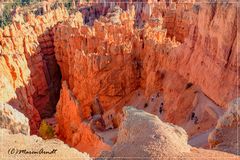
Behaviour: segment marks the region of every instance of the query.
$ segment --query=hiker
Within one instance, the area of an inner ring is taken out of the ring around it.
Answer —
[[[194,124],[197,124],[198,123],[198,119],[196,115],[194,118]]]
[[[108,119],[110,120],[114,119],[113,118],[111,113],[109,116],[108,114]]]
[[[160,95],[159,91],[157,94],[157,97],[161,96]]]
[[[159,109],[160,115],[163,111],[163,107],[161,105]]]
[[[154,99],[154,96],[152,96],[151,100],[153,103]]]
[[[88,117],[88,121],[90,121],[94,118],[91,116],[90,116]]]
[[[195,113],[193,111],[191,115],[191,120],[193,120],[195,116]]]
[[[160,115],[163,111],[163,102],[162,102],[160,107],[159,109]]]

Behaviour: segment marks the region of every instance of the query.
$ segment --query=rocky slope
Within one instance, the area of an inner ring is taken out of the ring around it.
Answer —
[[[156,116],[140,110],[130,107],[126,107],[123,109],[124,115],[124,119],[120,126],[117,141],[113,147],[111,152],[105,152],[102,154],[103,160],[105,156],[107,160],[108,159],[113,159],[114,157],[118,157],[118,159],[123,159],[130,158],[135,159],[139,158],[142,159],[146,158],[155,159],[170,159],[174,158],[181,159],[196,159],[196,157],[203,159],[226,159],[237,158],[236,156],[222,152],[193,148],[187,144],[187,139],[188,137],[185,131],[181,128],[168,123],[163,122]]]
[[[18,159],[21,157],[21,159],[56,159],[57,156],[59,160],[60,159],[79,159],[86,160],[90,159],[89,154],[79,152],[75,149],[68,146],[61,141],[55,138],[50,140],[44,140],[36,135],[32,136],[29,135],[30,127],[28,123],[28,119],[21,113],[8,104],[0,103],[0,110],[0,136],[1,142],[0,140],[1,150],[0,148],[1,159],[5,160],[5,159],[9,160]]]
[[[4,103],[0,103],[0,127],[3,128],[8,129],[10,133],[14,134],[21,133],[25,135],[29,135],[30,133],[29,120],[20,112],[13,108],[9,105]]]
[[[228,107],[228,109],[220,119],[219,119],[217,124],[214,130],[210,133],[208,138],[211,148],[213,148],[219,150],[236,154],[240,154],[239,144],[238,143],[240,139],[239,134],[238,134],[240,131],[240,124],[239,120],[240,116],[240,103],[239,105],[240,99],[238,98],[230,103]]]
[[[1,156],[3,156],[2,160],[15,160],[19,158],[27,160],[30,159],[46,159],[55,160],[56,158],[60,160],[67,160],[71,159],[84,160],[89,160],[91,159],[87,153],[82,153],[73,148],[71,148],[58,139],[44,140],[36,135],[32,136],[20,134],[12,134],[8,132],[10,131],[0,128],[1,148],[0,152]]]

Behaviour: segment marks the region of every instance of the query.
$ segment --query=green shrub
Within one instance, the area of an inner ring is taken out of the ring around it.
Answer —
[[[39,130],[39,136],[40,136],[44,139],[48,139],[53,138],[55,134],[54,135],[54,131],[52,127],[44,120],[42,120]]]
[[[38,2],[41,0],[13,0],[12,2],[4,4],[4,9],[3,7],[2,15],[0,17],[0,27],[2,28],[10,24],[11,24],[12,20],[12,11],[14,11],[18,6],[20,7],[24,6],[29,5],[32,3]]]
[[[1,18],[0,19],[0,27],[3,27],[10,24],[12,20],[12,14],[11,16],[12,10],[13,9],[16,7],[14,4],[10,3],[9,4],[5,4],[4,7]]]

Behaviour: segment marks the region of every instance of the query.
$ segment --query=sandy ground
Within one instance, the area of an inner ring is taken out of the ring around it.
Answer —
[[[191,137],[188,142],[191,145],[195,147],[202,147],[206,148],[208,145],[208,136],[215,126],[215,124],[219,117],[223,115],[224,111],[224,110],[214,103],[206,96],[203,93],[199,92],[198,95],[198,101],[197,103],[194,112],[198,117],[201,128],[201,123],[205,123],[202,125],[211,125],[212,127],[198,134]],[[189,130],[194,127],[195,123],[194,125],[193,121],[190,120],[183,126],[185,130]],[[206,114],[205,114],[207,111],[209,118],[212,118],[215,122],[208,120],[208,122],[204,122],[204,121]],[[208,124],[211,123],[213,124]]]
[[[218,119],[224,112],[225,111],[221,108],[205,95],[200,91],[199,91],[197,95],[197,100],[195,106],[192,108],[195,108],[194,111],[198,119],[199,124],[195,125],[193,120],[190,120],[185,123],[181,125],[189,134],[190,132],[189,139],[189,144],[196,147],[201,147],[208,148],[208,136],[215,126]],[[146,99],[142,90],[137,90],[126,104],[125,106],[133,106],[137,108],[137,109],[141,109],[149,113],[157,115],[161,120],[164,113],[160,114],[159,109],[161,105],[162,102],[164,102],[163,97],[164,96],[160,94],[158,97],[156,93],[152,94],[149,99]],[[149,106],[145,107],[144,106],[146,102]]]
[[[162,116],[159,112],[159,107],[160,109],[161,104],[163,101],[163,97],[160,93],[158,97],[156,92],[150,96],[150,99],[146,99],[142,90],[137,90],[134,94],[131,99],[126,105],[127,106],[133,106],[138,109],[141,109],[149,113],[156,115],[161,119],[161,115]],[[149,104],[148,105],[148,106],[144,108],[145,103]]]
[[[102,138],[103,142],[104,142],[109,145],[111,146],[115,143],[117,136],[118,132],[118,128],[114,129],[110,129],[106,131],[102,132],[100,131],[96,131],[95,133]]]
[[[181,125],[185,130],[190,132],[191,133],[196,133],[198,134],[193,134],[193,136],[189,136],[189,140],[188,143],[193,146],[195,147],[199,147],[208,148],[208,136],[215,126],[215,124],[217,120],[224,112],[224,110],[214,103],[206,96],[201,92],[197,94],[198,98],[194,111],[197,116],[199,120],[199,124],[197,125],[191,120],[187,121],[186,123]],[[133,93],[133,94],[131,98],[125,105],[126,106],[133,106],[138,109],[141,109],[149,113],[156,115],[157,115],[161,120],[164,113],[160,114],[159,109],[163,101],[163,95],[155,93],[151,95],[149,99],[146,99],[142,90],[138,90]],[[97,135],[102,138],[103,141],[107,144],[111,146],[115,143],[117,137],[118,131],[118,129],[109,129],[105,131],[100,131],[96,129],[94,129]],[[56,123],[56,122],[55,118],[47,118],[49,119],[45,119],[48,123],[54,127]],[[197,127],[202,127],[202,131],[198,131]],[[206,112],[207,114],[208,119],[206,121]],[[147,108],[145,105],[147,102]]]
[[[188,144],[192,145],[190,146],[199,147],[208,148],[208,137],[209,133],[214,129],[212,128],[210,128],[210,129],[195,136],[193,136],[190,140],[189,138]]]

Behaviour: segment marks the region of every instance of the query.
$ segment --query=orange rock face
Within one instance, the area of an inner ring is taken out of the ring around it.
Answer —
[[[134,38],[133,27],[133,15],[124,12],[114,17],[103,19],[100,21],[95,21],[93,28],[83,26],[76,28],[66,24],[59,25],[55,33],[55,42],[54,40],[56,57],[61,69],[63,80],[66,80],[69,85],[69,87],[73,92],[76,97],[81,103],[81,107],[83,111],[83,118],[88,118],[92,112],[91,106],[95,98],[98,97],[101,104],[106,111],[119,102],[122,98],[132,92],[138,87],[138,82],[137,84],[139,74],[137,72],[136,66],[133,62],[133,59],[137,57],[132,54],[132,42]],[[121,25],[101,21],[110,21],[111,20],[117,23],[121,21]]]
[[[51,103],[58,103],[52,97],[54,97],[55,91],[50,89],[56,84],[61,82],[53,77],[56,73],[57,69],[52,67],[57,66],[57,64],[52,57],[54,56],[52,40],[50,27],[51,28],[60,21],[62,21],[69,16],[68,15],[65,9],[58,9],[45,14],[46,15],[36,17],[32,15],[28,15],[26,18],[26,22],[21,21],[21,17],[14,21],[12,25],[5,27],[5,29],[0,31],[0,44],[1,42],[0,51],[1,55],[0,56],[0,84],[1,88],[0,95],[0,101],[3,102],[9,103],[26,115],[29,119],[32,133],[36,133],[40,119],[39,111],[42,117],[53,114],[54,113],[54,109]]]
[[[64,140],[69,145],[74,147],[80,151],[89,153],[92,156],[98,156],[101,150],[106,150],[110,147],[104,143],[102,141],[92,130],[89,123],[83,121],[82,115],[83,115],[81,107],[79,102],[75,97],[72,92],[73,91],[70,91],[66,82],[64,81],[62,85],[61,95],[57,106],[57,111],[56,118],[58,123],[56,127],[56,131],[58,135],[59,138]]]
[[[94,100],[97,98],[103,109],[103,113],[117,113],[131,98],[133,93],[139,89],[143,89],[145,99],[149,99],[153,93],[159,93],[163,95],[164,103],[164,115],[162,119],[181,125],[189,121],[191,113],[199,106],[205,108],[203,112],[199,113],[201,123],[197,126],[195,131],[189,129],[189,134],[193,136],[197,132],[204,131],[214,126],[220,114],[214,112],[215,106],[224,108],[229,101],[237,96],[237,90],[239,78],[237,71],[238,66],[236,62],[236,57],[238,53],[236,47],[236,25],[237,21],[236,16],[237,14],[236,5],[230,3],[226,12],[220,12],[224,8],[224,4],[200,4],[184,5],[175,3],[167,7],[159,5],[153,6],[152,11],[148,7],[144,9],[144,15],[141,23],[145,23],[144,27],[139,29],[134,27],[135,19],[139,11],[130,6],[128,11],[124,12],[118,7],[112,8],[106,16],[95,21],[92,27],[87,26],[82,23],[75,20],[69,20],[67,23],[59,24],[54,32],[54,41],[56,57],[62,73],[63,79],[69,84],[69,88],[80,103],[82,111],[82,119],[86,119],[95,114],[94,107]],[[229,25],[223,23],[224,17],[228,17]],[[207,19],[205,23],[201,23],[203,19]],[[177,36],[174,38],[169,38],[169,36]],[[209,118],[203,117],[210,114]],[[233,35],[229,39],[227,35]],[[174,19],[173,23],[169,19]],[[202,100],[207,102],[202,104]]]
[[[218,118],[227,107],[227,103],[238,96],[239,82],[238,64],[237,35],[239,31],[236,26],[240,23],[237,17],[239,12],[235,3],[168,3],[143,1],[147,3],[120,3],[121,8],[113,5],[116,3],[104,3],[100,5],[88,3],[82,5],[87,7],[80,11],[84,14],[78,13],[69,16],[65,9],[61,8],[48,12],[44,15],[36,17],[30,14],[25,19],[20,16],[15,16],[13,24],[0,31],[0,102],[8,103],[25,114],[29,119],[32,133],[36,133],[41,118],[52,116],[55,111],[55,105],[57,104],[56,116],[57,120],[56,134],[68,144],[82,151],[86,151],[93,156],[98,156],[101,151],[109,148],[94,132],[90,120],[97,114],[104,122],[95,126],[103,129],[117,127],[121,122],[123,105],[134,103],[131,99],[135,98],[135,106],[157,115],[163,120],[184,126],[190,136],[209,129],[215,125]],[[194,122],[190,120],[192,111],[197,114],[198,119]],[[58,102],[61,80],[61,74],[63,83],[60,98]],[[89,4],[95,6],[89,8]]]
[[[224,4],[215,3],[214,5],[202,4],[198,7],[200,8],[198,13],[193,13],[193,25],[190,29],[189,36],[181,46],[174,51],[170,53],[175,55],[172,65],[182,76],[191,82],[200,86],[203,92],[220,106],[225,106],[229,101],[238,96],[237,92],[239,77],[238,78],[237,68],[239,68],[239,64],[237,64],[237,55],[240,53],[237,50],[237,40],[236,36],[238,31],[236,27],[237,25],[237,9],[235,3],[227,4],[228,8],[227,12],[222,12]],[[227,17],[227,23],[225,18],[223,17]]]

